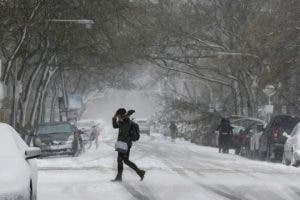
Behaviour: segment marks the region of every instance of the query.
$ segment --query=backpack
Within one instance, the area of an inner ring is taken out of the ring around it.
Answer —
[[[132,121],[131,120],[130,132],[130,136],[132,140],[133,142],[134,140],[134,142],[139,140],[140,138],[140,132],[139,125],[136,123]]]

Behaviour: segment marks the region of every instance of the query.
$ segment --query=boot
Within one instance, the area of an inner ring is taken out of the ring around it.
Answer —
[[[111,180],[113,182],[122,182],[122,177],[123,176],[117,175],[115,179]]]
[[[139,175],[141,179],[142,182],[143,180],[145,175],[145,171],[144,170],[140,170],[136,173]]]

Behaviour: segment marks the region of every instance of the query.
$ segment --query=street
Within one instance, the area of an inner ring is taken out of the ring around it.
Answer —
[[[0,0],[0,200],[223,200],[300,200],[300,70],[299,47],[300,43],[299,0],[205,0],[93,0],[51,1],[36,0],[18,1]]]
[[[233,154],[218,154],[216,148],[199,146],[179,139],[172,143],[169,138],[154,133],[149,137],[143,135],[140,141],[136,143],[132,149],[131,158],[139,167],[147,171],[144,181],[140,181],[138,176],[126,166],[124,172],[122,184],[109,181],[116,176],[116,154],[113,149],[115,138],[106,133],[102,138],[99,149],[95,150],[94,146],[78,157],[46,158],[38,160],[39,171],[38,194],[38,200],[80,200],[85,199],[92,200],[105,199],[128,200],[132,199],[149,200],[194,200],[205,199],[258,200],[268,199],[277,200],[300,199],[300,170],[293,167],[287,167],[279,163],[271,163],[249,160]]]

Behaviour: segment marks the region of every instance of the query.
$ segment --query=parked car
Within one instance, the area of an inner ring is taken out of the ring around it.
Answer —
[[[76,134],[74,129],[72,125],[70,123],[66,122],[57,122],[55,123],[48,123],[40,124],[38,127],[33,140],[34,146],[41,148],[42,154],[42,156],[63,155],[68,155],[77,156],[80,151],[80,147],[79,140],[80,135]]]
[[[293,129],[297,124],[300,120],[298,117],[295,117],[287,115],[280,115],[273,117],[270,122],[265,129],[260,139],[260,143],[259,150],[261,157],[267,160],[274,161],[282,161],[282,158],[284,150],[284,145],[287,139],[283,134],[285,132],[289,135]]]
[[[134,121],[139,125],[140,131],[141,134],[145,134],[150,135],[150,126],[149,122],[145,119],[135,119]]]
[[[34,158],[38,157],[41,152],[39,148],[33,147],[28,147],[26,143],[22,139],[16,131],[10,126],[4,123],[0,123],[0,131],[1,129],[0,140],[0,199],[5,199],[32,200],[36,200],[37,192],[37,168],[36,163]]]
[[[300,166],[300,123],[298,123],[289,136],[287,133],[283,133],[284,136],[287,137],[287,140],[284,146],[284,151],[282,160],[283,164],[290,165],[290,164],[297,167],[298,166]]]

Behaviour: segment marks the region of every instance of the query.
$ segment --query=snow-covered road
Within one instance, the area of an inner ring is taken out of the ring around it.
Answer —
[[[180,140],[173,143],[167,138],[154,133],[151,137],[143,136],[139,142],[132,148],[131,158],[138,166],[147,171],[144,181],[142,183],[130,168],[125,167],[122,183],[114,183],[110,181],[116,174],[116,154],[113,149],[115,138],[105,134],[99,150],[92,149],[76,158],[56,158],[42,159],[38,161],[39,169],[39,177],[38,196],[39,200],[97,200],[101,199],[110,200],[128,200],[132,199],[151,200],[216,200],[221,199],[244,200],[277,200],[300,199],[300,169],[271,163],[250,160],[231,154],[226,155],[217,153],[217,149],[208,147],[202,147]]]

